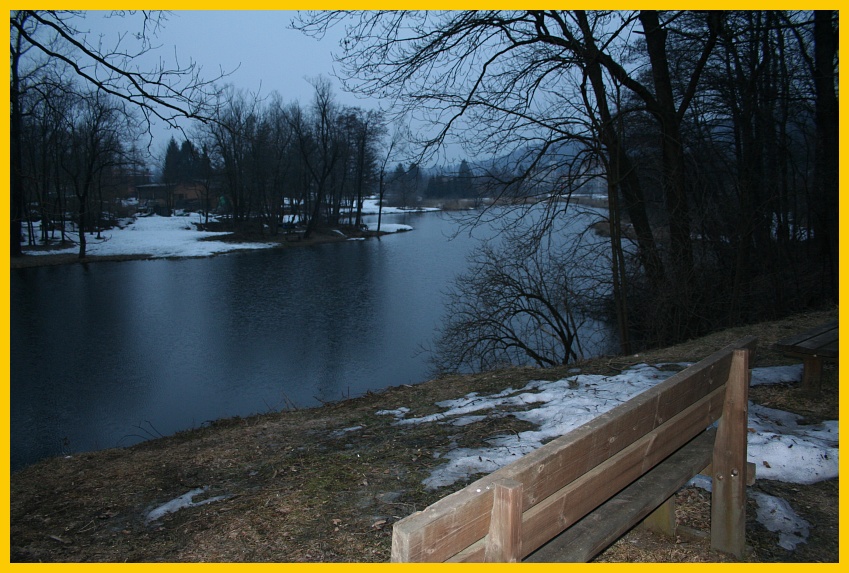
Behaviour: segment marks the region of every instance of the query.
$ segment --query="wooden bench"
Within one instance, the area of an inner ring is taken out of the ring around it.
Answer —
[[[838,355],[838,321],[834,320],[791,337],[778,341],[775,346],[782,353],[803,359],[803,376],[802,387],[808,390],[820,390],[823,360],[837,361]]]
[[[392,562],[447,562],[588,561],[635,525],[660,508],[661,518],[669,516],[669,500],[686,482],[709,466],[712,478],[711,547],[741,557],[745,546],[745,503],[747,476],[753,476],[754,467],[747,463],[747,409],[750,355],[756,345],[756,338],[745,338],[717,352],[576,429],[394,524],[391,557]]]

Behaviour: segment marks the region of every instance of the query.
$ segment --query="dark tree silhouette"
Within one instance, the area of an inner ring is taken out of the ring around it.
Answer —
[[[22,76],[25,60],[38,65],[53,65],[62,67],[77,77],[83,85],[109,95],[138,111],[149,127],[155,119],[176,126],[179,117],[205,121],[212,116],[217,90],[214,83],[226,74],[220,72],[215,78],[203,79],[199,66],[192,62],[185,66],[170,66],[163,60],[150,70],[140,70],[136,64],[139,57],[155,49],[153,41],[157,32],[167,19],[167,14],[162,12],[112,12],[111,17],[141,17],[137,34],[127,34],[118,45],[104,46],[88,38],[83,27],[87,12],[49,10],[45,11],[20,10],[10,12],[11,46],[10,50],[11,72],[10,94],[11,108],[10,128],[11,176],[11,257],[20,256],[24,195],[22,175],[21,137],[22,115],[20,99],[26,87],[26,78]],[[133,37],[141,44],[134,50],[128,43]]]

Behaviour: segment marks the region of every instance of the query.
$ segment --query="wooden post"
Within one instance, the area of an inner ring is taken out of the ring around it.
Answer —
[[[805,356],[803,360],[803,381],[802,386],[804,390],[815,393],[821,391],[821,384],[823,365],[822,357],[815,354],[810,356]]]
[[[718,426],[713,455],[712,467],[713,471],[711,513],[711,547],[742,559],[745,547],[745,518],[747,458],[747,441],[749,366],[749,350],[734,350],[732,362],[726,387],[723,413]]]
[[[643,520],[642,525],[644,528],[652,532],[669,537],[675,537],[676,531],[675,502],[675,496],[671,496],[655,510]]]
[[[506,478],[493,482],[494,494],[489,531],[486,539],[485,552],[485,562],[502,562],[515,563],[521,561],[522,540],[521,536],[522,520],[522,505],[523,483]]]

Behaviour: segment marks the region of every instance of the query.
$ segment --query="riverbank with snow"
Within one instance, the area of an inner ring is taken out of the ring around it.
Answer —
[[[231,232],[205,231],[198,228],[205,220],[201,213],[182,213],[169,217],[153,215],[121,220],[118,226],[96,233],[86,233],[86,257],[92,260],[116,260],[136,258],[177,258],[206,257],[232,252],[273,248],[283,245],[302,245],[328,241],[358,239],[339,232],[308,241],[290,242],[285,234],[270,236],[264,241],[243,241],[221,240],[225,237],[233,237]],[[66,246],[36,247],[23,246],[26,257],[52,257],[55,263],[74,262],[79,251],[78,236],[75,232],[66,232]],[[403,224],[381,223],[379,233],[384,234],[411,231],[414,227]],[[384,215],[403,213],[435,211],[439,209],[405,209],[383,206]],[[363,215],[377,215],[379,211],[378,201],[368,198],[363,205]],[[49,261],[29,261],[25,263],[13,260],[13,266],[32,266]],[[370,233],[378,233],[377,222],[369,222],[367,228]],[[39,231],[37,224],[34,231],[38,237]],[[218,222],[214,216],[209,221]]]

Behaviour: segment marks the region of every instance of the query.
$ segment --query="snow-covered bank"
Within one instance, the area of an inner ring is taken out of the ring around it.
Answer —
[[[404,208],[384,206],[382,210],[383,215],[393,214],[416,213],[431,212],[441,210],[437,208]],[[363,200],[362,215],[378,215],[380,211],[379,200],[372,198]],[[413,230],[412,226],[404,224],[394,224],[382,222],[379,229],[383,233],[390,233],[403,232]],[[367,223],[368,231],[377,231],[377,221]]]
[[[94,256],[145,255],[158,258],[173,257],[203,257],[238,250],[270,248],[276,243],[234,243],[206,239],[231,234],[226,232],[199,231],[194,223],[198,222],[199,215],[164,217],[153,215],[135,219],[125,226],[102,231],[100,240],[93,234],[86,236],[86,254]],[[28,254],[36,255],[41,254],[73,254],[78,252],[78,247],[74,245],[66,249],[43,251],[27,251]],[[72,233],[71,238],[77,239]]]
[[[99,239],[95,233],[86,235],[86,254],[92,256],[146,256],[156,258],[179,257],[202,257],[240,250],[264,249],[279,246],[278,242],[228,242],[209,239],[232,234],[228,232],[199,231],[195,224],[202,220],[199,214],[190,214],[185,216],[164,217],[155,215],[136,218],[119,227],[102,231]],[[52,255],[75,254],[80,250],[75,243],[66,248],[50,250],[25,250],[28,255]],[[413,230],[411,226],[407,225],[383,223],[380,232],[390,233]],[[406,212],[401,210],[390,208],[384,208],[384,213]],[[75,241],[79,238],[73,233],[68,236]],[[371,224],[368,230],[376,230],[376,224]]]
[[[462,398],[438,403],[445,411],[429,416],[406,418],[410,410],[403,406],[393,410],[382,410],[377,414],[394,415],[397,425],[429,423],[436,422],[460,426],[484,419],[487,414],[501,416],[511,415],[534,424],[536,429],[512,435],[497,436],[489,440],[489,446],[480,449],[458,448],[449,451],[442,456],[446,463],[434,470],[423,482],[430,489],[453,484],[474,474],[492,472],[540,446],[547,441],[566,433],[673,375],[673,371],[643,364],[632,367],[615,376],[589,375],[579,374],[555,381],[533,381],[518,390],[508,388],[496,394],[484,396],[473,393]],[[826,421],[819,424],[801,424],[801,416],[750,403],[749,413],[748,460],[755,464],[758,478],[804,484],[833,478],[838,476],[838,421]],[[755,498],[761,508],[757,516],[765,526],[780,533],[782,547],[790,549],[807,537],[807,524],[793,513],[789,505],[760,492]],[[752,385],[797,382],[801,379],[802,366],[759,368],[753,370]],[[709,480],[694,480],[693,485],[709,487]]]
[[[393,207],[384,205],[382,211],[383,214],[415,213],[439,211],[439,208],[427,207],[415,207],[411,208]],[[379,200],[372,198],[368,198],[363,200],[362,213],[364,215],[377,215],[380,211]]]
[[[413,226],[402,224],[388,224],[384,223],[380,225],[380,231],[384,233],[389,233],[404,232],[413,230]],[[377,222],[368,224],[369,231],[378,231]]]

